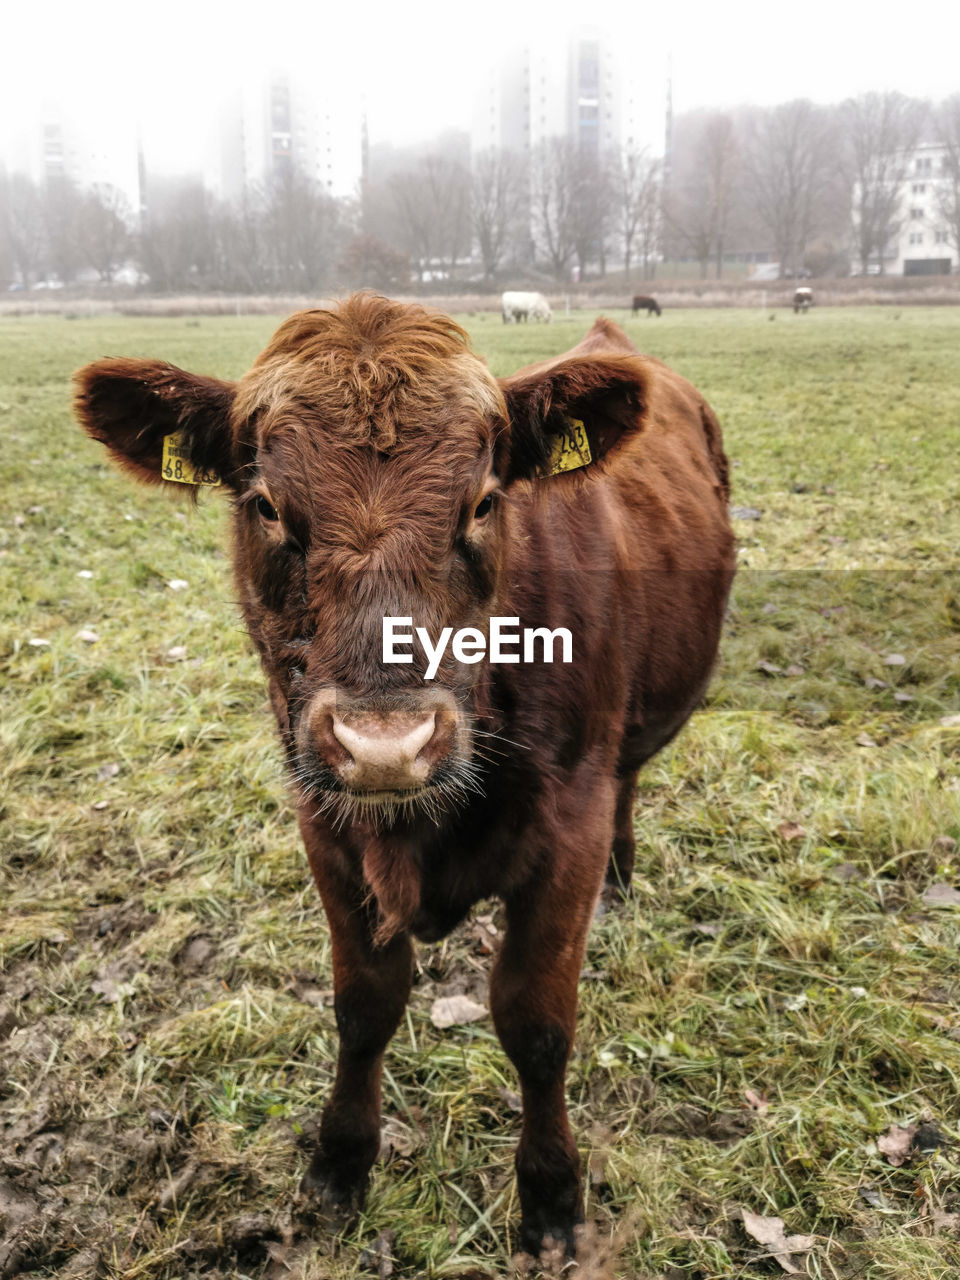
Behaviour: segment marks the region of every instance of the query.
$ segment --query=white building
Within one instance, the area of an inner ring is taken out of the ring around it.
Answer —
[[[882,269],[885,274],[913,276],[950,274],[960,269],[960,256],[949,225],[943,213],[942,201],[949,184],[946,149],[941,144],[928,142],[917,146],[907,155],[903,178],[899,187],[897,208],[893,221],[896,229],[882,249]],[[871,275],[881,270],[880,253],[874,252],[868,268]],[[855,186],[853,197],[853,222],[856,239],[858,190]]]
[[[292,167],[336,198],[357,195],[363,171],[363,117],[359,92],[315,72],[311,76],[280,72],[249,81],[228,100],[222,112],[218,161],[208,170],[207,183],[224,199],[234,200],[252,186],[263,185]]]
[[[497,66],[488,69],[476,101],[470,144],[475,154],[495,147],[530,155],[544,139],[561,135],[575,140],[583,150],[596,155],[621,145],[622,119],[621,79],[616,51],[611,40],[597,28],[582,27],[572,35],[547,31],[521,48],[512,50]]]
[[[910,157],[908,171],[901,196],[899,238],[889,246],[896,251],[890,268],[894,274],[913,275],[932,275],[949,274],[960,269],[960,255],[940,206],[947,181],[947,151],[941,144],[927,143],[917,147]]]
[[[61,102],[49,101],[14,136],[8,158],[9,171],[23,173],[39,184],[65,176],[83,190],[98,188],[120,193],[122,207],[131,223],[136,223],[141,211],[141,175],[137,126],[130,114],[105,105],[72,104],[69,113]]]

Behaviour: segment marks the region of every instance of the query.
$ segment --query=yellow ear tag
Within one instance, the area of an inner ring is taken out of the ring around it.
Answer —
[[[221,485],[221,479],[215,471],[197,469],[190,460],[180,431],[163,437],[161,472],[164,479],[169,481],[199,486],[216,487]]]
[[[570,471],[584,467],[593,460],[586,431],[583,420],[568,417],[566,431],[553,437],[551,452],[544,470],[546,476]]]

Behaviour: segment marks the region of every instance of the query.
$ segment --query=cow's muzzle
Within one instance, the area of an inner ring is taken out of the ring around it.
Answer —
[[[344,697],[336,688],[327,688],[317,693],[306,710],[299,729],[301,756],[309,755],[338,790],[347,791],[361,802],[414,795],[429,787],[434,776],[457,754],[464,728],[462,715],[452,695],[441,689],[433,690],[400,706],[384,707],[366,705]]]

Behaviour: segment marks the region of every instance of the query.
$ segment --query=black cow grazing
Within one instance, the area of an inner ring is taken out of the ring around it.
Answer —
[[[632,311],[635,316],[640,310],[647,310],[648,316],[655,314],[658,318],[661,314],[661,307],[653,296],[646,295],[634,295],[632,303]]]
[[[796,288],[793,299],[793,307],[794,313],[804,312],[808,310],[813,303],[813,290],[809,287],[801,286]]]

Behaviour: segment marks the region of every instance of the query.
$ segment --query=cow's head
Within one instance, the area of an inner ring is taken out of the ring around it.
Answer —
[[[233,497],[236,577],[246,621],[270,679],[272,700],[290,762],[302,791],[340,819],[357,818],[386,825],[439,817],[478,783],[473,724],[483,710],[482,665],[461,665],[449,657],[428,684],[419,646],[409,666],[382,662],[383,617],[410,617],[435,638],[445,626],[488,628],[509,553],[510,505],[525,484],[578,483],[572,476],[544,480],[553,444],[574,416],[585,424],[594,460],[641,420],[643,384],[634,362],[623,356],[581,355],[500,384],[468,349],[466,334],[445,316],[362,293],[329,310],[304,311],[287,319],[248,373],[235,383],[200,377],[151,360],[102,360],[77,373],[77,413],[85,429],[140,480],[173,485],[164,475],[164,438],[177,433],[186,465],[219,476]]]

